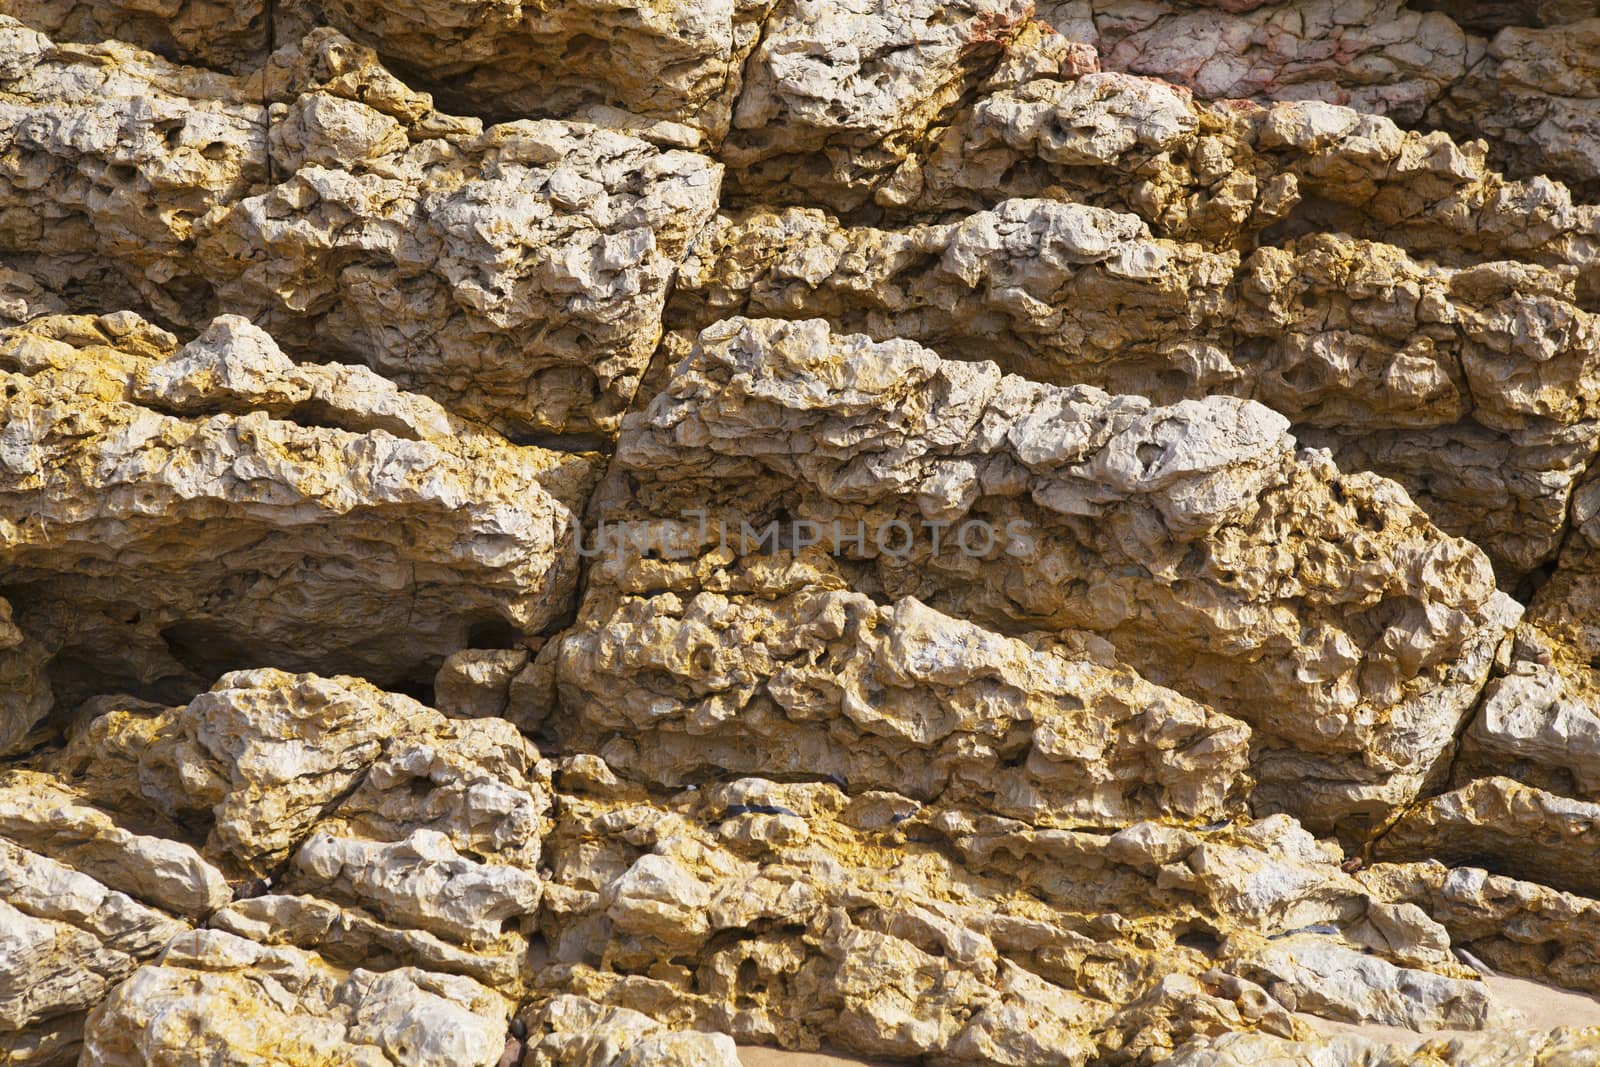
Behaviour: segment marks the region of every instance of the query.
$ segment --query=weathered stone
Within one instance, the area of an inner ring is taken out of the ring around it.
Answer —
[[[350,668],[387,682],[429,678],[444,655],[466,645],[477,627],[536,632],[567,611],[577,571],[573,510],[593,471],[587,458],[511,445],[360,367],[292,365],[261,330],[225,316],[189,345],[125,312],[111,317],[48,317],[0,334],[4,465],[0,467],[0,578],[57,658],[87,657],[95,666],[71,679],[62,698],[120,687],[180,700],[222,669],[267,663],[298,669]]]
[[[1348,833],[1406,802],[1435,770],[1484,680],[1495,648],[1517,614],[1478,549],[1439,533],[1392,482],[1338,472],[1323,453],[1297,452],[1282,417],[1249,402],[1217,397],[1157,409],[1141,398],[1045,386],[1001,375],[992,364],[947,362],[911,342],[834,336],[824,323],[732,320],[706,330],[661,394],[628,426],[614,464],[634,488],[603,493],[602,517],[667,520],[697,508],[715,520],[701,523],[726,542],[777,519],[868,530],[862,544],[839,546],[851,586],[889,601],[912,595],[934,609],[1009,633],[1071,629],[1096,631],[1145,676],[1249,723],[1254,731],[1258,807],[1296,812],[1320,830],[1341,824]],[[987,532],[974,552],[932,548],[924,532],[929,521]]]
[[[1563,181],[1591,201],[1600,188],[1600,70],[1600,19],[1592,18],[1552,27],[1508,26],[1496,33],[1481,58],[1455,82],[1428,115],[1430,123],[1468,135],[1488,138],[1496,165],[1521,178],[1543,173]]]
[[[727,1035],[670,1030],[647,1016],[627,1009],[603,1006],[577,996],[563,995],[551,998],[535,1011],[525,1012],[530,1035],[525,1067],[647,1067],[739,1067],[740,1060],[733,1042]]]
[[[185,930],[186,925],[54,860],[0,839],[0,1049],[19,1064],[73,1062],[84,1013],[100,1002],[112,985],[132,972],[140,960],[153,956],[167,941]]]
[[[526,944],[518,938],[506,938],[502,946],[466,949],[423,930],[387,923],[360,909],[305,895],[271,893],[232,902],[211,915],[207,925],[266,945],[291,945],[310,950],[335,963],[378,970],[410,967],[471,977],[506,994],[518,988],[524,980]]]
[[[513,681],[528,664],[530,658],[527,649],[466,649],[447,657],[434,679],[434,706],[447,715],[460,718],[505,717]]]
[[[1204,99],[1320,100],[1413,123],[1466,69],[1477,47],[1445,13],[1416,11],[1398,0],[1314,0],[1298,3],[1141,3],[1136,0],[1048,0],[1040,5],[1041,15],[1067,34],[1089,30],[1085,37],[1100,49],[1106,69],[1153,76],[1185,86]]]
[[[782,3],[775,8],[745,66],[745,79],[721,153],[735,195],[778,203],[819,202],[841,209],[860,206],[896,166],[920,153],[930,135],[999,60],[1008,39],[1016,33],[1032,9],[1024,0],[900,0],[830,0],[818,3]]]
[[[531,870],[538,862],[541,821],[548,808],[537,752],[502,720],[450,720],[409,698],[384,692],[358,679],[297,676],[266,669],[231,673],[189,704],[154,716],[113,710],[87,725],[59,761],[93,795],[127,810],[145,809],[173,821],[209,824],[208,854],[258,876],[272,871],[315,834],[321,849],[376,848],[405,841],[423,827],[432,852],[463,850]],[[381,879],[366,891],[385,893]],[[363,890],[346,887],[359,899]]]
[[[706,0],[690,5],[659,2],[641,5],[602,0],[556,6],[530,3],[405,4],[389,0],[325,0],[322,11],[335,26],[367,43],[469,113],[516,117],[531,115],[569,115],[586,107],[611,106],[654,120],[684,124],[716,141],[726,132],[733,103],[742,86],[742,68],[774,0]]]
[[[1042,382],[1093,385],[1166,403],[1220,393],[1253,398],[1286,415],[1312,441],[1332,447],[1346,468],[1376,471],[1402,481],[1439,525],[1483,546],[1516,576],[1553,557],[1564,534],[1570,490],[1593,456],[1600,433],[1600,333],[1560,272],[1510,262],[1458,271],[1415,261],[1394,246],[1323,233],[1241,255],[1153,237],[1137,216],[1083,205],[1036,199],[1008,200],[956,222],[893,230],[844,226],[817,210],[757,211],[721,220],[687,259],[671,311],[674,323],[699,329],[729,315],[828,319],[835,327],[884,340],[909,337],[949,358],[996,361],[1003,370]]]
[[[50,711],[53,693],[44,672],[49,656],[47,649],[24,633],[16,623],[10,603],[0,596],[0,755],[24,744],[30,730]]]
[[[1511,1029],[1445,1037],[1398,1039],[1344,1035],[1292,1041],[1266,1034],[1232,1034],[1197,1040],[1164,1062],[1175,1067],[1250,1067],[1266,1063],[1288,1067],[1536,1067],[1543,1064],[1582,1063],[1600,1051],[1600,1028],[1572,1028],[1549,1030]]]
[[[1600,804],[1566,798],[1502,777],[1480,778],[1460,788],[1423,801],[1411,809],[1377,842],[1376,854],[1387,861],[1437,859],[1449,865],[1486,867],[1500,873],[1591,896],[1600,895],[1600,874],[1592,860],[1600,827]]]
[[[845,783],[849,791],[892,790],[921,801],[976,807],[1046,825],[1118,827],[1138,818],[1164,816],[1208,822],[1237,811],[1243,796],[1250,730],[1243,724],[1147,682],[1126,668],[1051,648],[1050,640],[1027,643],[939,613],[910,597],[882,607],[799,561],[788,573],[719,567],[714,555],[672,569],[638,559],[595,568],[580,620],[560,637],[554,654],[560,711],[553,723],[565,749],[594,752],[627,777],[678,787],[721,773],[807,775]]]
[[[130,832],[108,814],[89,805],[48,775],[22,771],[0,773],[0,836],[78,870],[109,887],[196,922],[232,899],[232,892],[221,872],[183,842]]]
[[[53,49],[48,39],[5,20],[18,56],[0,75],[0,122],[20,132],[0,165],[0,249],[31,254],[30,270],[100,307],[143,307],[197,330],[221,310],[259,320],[296,353],[358,359],[469,416],[524,433],[609,431],[632,398],[659,334],[659,313],[674,262],[715,208],[721,169],[702,155],[658,148],[637,137],[584,122],[516,122],[485,128],[481,120],[444,116],[338,33],[322,29],[275,55],[263,74],[232,78],[187,70],[119,44]]]
[[[174,938],[156,961],[139,969],[94,1010],[85,1031],[82,1063],[93,1065],[189,1061],[224,1056],[229,1063],[302,1065],[329,1064],[451,1067],[495,1065],[502,1049],[510,1005],[502,997],[469,979],[405,969],[378,974],[358,969],[343,978],[316,955],[289,948],[268,948],[219,931],[205,930]]]
[[[1392,120],[1317,101],[1285,101],[1263,108],[1235,103],[1199,104],[1178,87],[1125,74],[1110,72],[1030,81],[982,96],[950,122],[924,155],[909,159],[874,192],[876,204],[896,214],[988,208],[1012,196],[1066,199],[1132,212],[1147,221],[1157,236],[1249,249],[1270,229],[1287,235],[1330,230],[1393,244],[1416,256],[1462,266],[1507,258],[1576,268],[1585,295],[1596,292],[1596,238],[1600,225],[1596,207],[1575,204],[1569,190],[1542,177],[1510,182],[1488,167],[1481,145],[1453,143],[1443,132],[1402,131]]]
[[[1304,969],[1270,977],[1285,1002],[1336,1019],[1358,1014],[1421,1026],[1482,1027],[1505,1013],[1449,954],[1445,933],[1417,910],[1377,900],[1338,867],[1339,849],[1315,842],[1284,816],[1258,824],[1191,831],[1145,823],[1111,836],[1054,830],[931,806],[894,821],[877,817],[886,794],[849,799],[835,787],[744,779],[652,803],[639,796],[566,795],[549,847],[553,876],[543,920],[556,965],[536,979],[549,990],[645,1013],[670,1027],[723,1031],[740,1040],[803,1048],[825,1041],[866,1054],[994,1064],[1128,1062],[1200,1035],[1260,1027],[1292,1037],[1306,1030],[1246,975],[1269,971],[1278,946],[1305,945],[1366,964],[1334,982]]]
[[[1383,898],[1416,904],[1449,931],[1453,943],[1498,972],[1600,994],[1600,901],[1469,867],[1450,869],[1435,861],[1422,863],[1373,865],[1359,874],[1361,882]]]

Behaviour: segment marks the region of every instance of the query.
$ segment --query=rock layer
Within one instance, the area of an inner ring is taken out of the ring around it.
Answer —
[[[1257,1063],[1553,1066],[1600,1057],[1580,997],[1518,1013],[1500,976],[1596,992],[1594,832],[1600,821],[1599,247],[1592,3],[1399,0],[814,0],[409,4],[386,0],[0,0],[0,1059],[19,1064],[736,1065],[741,1043],[983,1067]]]

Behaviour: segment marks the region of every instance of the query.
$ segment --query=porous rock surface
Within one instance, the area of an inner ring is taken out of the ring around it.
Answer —
[[[1581,0],[909,0],[755,0],[402,3],[395,0],[0,0],[0,1060],[21,1065],[270,1064],[381,1067],[738,1067],[753,1045],[924,1064],[1535,1067],[1600,1059],[1600,1013],[1519,1011],[1505,980],[1600,995],[1600,235],[1600,19]]]

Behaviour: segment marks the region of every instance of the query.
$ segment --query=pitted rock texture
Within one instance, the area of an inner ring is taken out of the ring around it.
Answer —
[[[552,645],[556,713],[545,717],[567,748],[594,752],[627,777],[679,787],[716,772],[814,775],[842,782],[852,792],[889,789],[916,799],[974,806],[1041,825],[1113,828],[1147,816],[1209,822],[1238,812],[1245,793],[1250,731],[1244,724],[1142,680],[1101,643],[1099,662],[999,634],[941,614],[909,596],[881,608],[866,596],[837,588],[838,576],[807,574],[806,561],[749,574],[703,558],[673,567],[638,561],[618,575],[595,569],[580,620]]]
[[[498,125],[442,114],[378,65],[370,52],[325,29],[275,54],[259,76],[201,76],[122,46],[54,49],[47,39],[13,24],[14,62],[0,73],[0,112],[18,132],[0,168],[0,249],[29,255],[32,272],[99,311],[137,298],[171,321],[198,330],[220,310],[263,322],[290,351],[365,363],[465,415],[520,433],[596,432],[612,429],[650,359],[673,263],[716,205],[721,168],[701,155],[659,148],[631,134],[582,122],[515,122]]]
[[[1600,28],[1591,0],[754,0],[405,3],[395,0],[0,0],[0,1061],[30,1067],[232,1064],[387,1067],[737,1067],[754,1046],[961,1066],[1551,1067],[1599,1062],[1600,800]]]
[[[264,332],[238,317],[221,317],[187,345],[134,315],[48,317],[0,333],[0,368],[5,381],[0,556],[8,592],[29,606],[13,622],[59,660],[91,657],[110,682],[161,698],[225,667],[267,663],[294,668],[348,666],[388,681],[430,677],[442,657],[463,645],[476,626],[535,633],[569,609],[577,576],[575,512],[594,467],[581,456],[515,446],[358,366],[293,364]],[[25,716],[6,719],[8,744],[31,726]]]
[[[1479,549],[1439,533],[1391,482],[1340,473],[1324,453],[1298,452],[1281,416],[1245,401],[1216,396],[1163,408],[1087,387],[1057,388],[1001,374],[993,364],[945,362],[913,342],[834,334],[824,321],[734,320],[706,329],[659,396],[625,428],[613,470],[635,488],[602,490],[603,515],[634,522],[704,510],[717,531],[760,529],[780,515],[810,523],[830,538],[865,529],[860,546],[842,545],[856,581],[880,597],[914,596],[931,607],[1007,631],[1082,629],[1101,634],[1140,673],[1249,723],[1255,731],[1258,804],[1295,813],[1319,828],[1383,819],[1433,775],[1485,679],[1493,653],[1518,609],[1494,588],[1492,569]],[[945,524],[943,546],[925,533],[929,522]]]

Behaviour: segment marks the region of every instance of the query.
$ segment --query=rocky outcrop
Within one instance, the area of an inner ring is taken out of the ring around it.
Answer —
[[[1459,951],[1500,973],[1525,977],[1591,993],[1600,992],[1600,963],[1594,951],[1595,924],[1600,920],[1600,905],[1591,899],[1470,867],[1449,869],[1437,861],[1423,863],[1374,865],[1359,876],[1362,882],[1386,900],[1416,904],[1447,928]]]
[[[44,318],[0,334],[0,364],[6,384],[0,494],[0,567],[23,628],[61,660],[93,656],[97,691],[129,685],[159,699],[187,696],[220,668],[263,663],[299,668],[349,667],[392,682],[430,677],[443,656],[466,644],[475,628],[535,633],[568,611],[578,570],[573,515],[593,470],[584,457],[513,446],[360,367],[292,364],[261,330],[238,318],[222,317],[189,345],[131,315]]]
[[[1245,1026],[1296,1037],[1308,1032],[1243,973],[1263,973],[1290,945],[1346,961],[1368,945],[1405,961],[1356,970],[1339,1005],[1310,1000],[1328,984],[1302,971],[1272,975],[1280,999],[1307,998],[1306,1008],[1407,1025],[1479,1027],[1506,1015],[1443,951],[1443,933],[1418,911],[1377,904],[1336,867],[1338,855],[1281,817],[1247,828],[1186,832],[1141,823],[1112,836],[1031,829],[1019,822],[919,806],[884,792],[849,799],[833,785],[789,785],[747,779],[678,795],[663,808],[605,786],[566,799],[550,841],[553,872],[545,919],[556,965],[545,977],[592,999],[752,1040],[807,1047],[823,1040],[876,1057],[930,1055],[955,1062],[1136,1062],[1199,1034]]]
[[[583,122],[485,124],[442,114],[378,65],[371,53],[324,29],[275,54],[262,75],[205,78],[122,46],[63,49],[13,23],[16,58],[0,75],[0,113],[23,133],[0,168],[0,248],[32,255],[32,270],[65,292],[80,292],[94,309],[143,304],[195,330],[221,310],[263,322],[292,352],[361,361],[465,415],[521,433],[605,432],[627,405],[655,345],[670,269],[717,202],[720,168],[700,155],[658,148],[635,136]],[[128,100],[141,102],[127,129]]]
[[[1488,562],[1477,549],[1439,533],[1390,482],[1340,473],[1323,453],[1297,452],[1282,417],[1249,402],[1217,397],[1164,407],[1087,388],[1054,388],[1003,375],[991,364],[949,362],[910,342],[834,335],[825,323],[735,319],[706,330],[659,395],[622,435],[615,467],[634,489],[603,505],[602,516],[637,522],[701,512],[713,543],[729,543],[774,521],[839,546],[852,582],[877,597],[915,596],[929,607],[1006,631],[1083,629],[1105,636],[1123,660],[1149,678],[1249,723],[1255,732],[1256,803],[1266,810],[1291,810],[1321,829],[1382,819],[1433,774],[1479,689],[1515,608],[1495,591]],[[693,529],[676,535],[698,548]]]
[[[1169,402],[1221,393],[1253,398],[1284,414],[1313,442],[1331,447],[1346,468],[1377,471],[1405,483],[1437,523],[1486,547],[1500,565],[1520,575],[1554,556],[1565,528],[1570,494],[1600,440],[1593,391],[1600,336],[1560,272],[1509,262],[1456,270],[1419,262],[1393,246],[1322,233],[1243,255],[1150,236],[1149,226],[1132,214],[1046,199],[1008,200],[955,222],[890,230],[847,226],[816,210],[758,211],[722,220],[686,261],[672,311],[675,322],[698,329],[730,315],[820,318],[880,340],[913,338],[949,358],[995,360],[1004,370],[1042,382],[1089,384]],[[1445,469],[1433,460],[1443,449],[1454,459]]]
[[[1446,0],[821,0],[408,4],[387,0],[0,0],[0,1060],[30,1067],[188,1063],[489,1067],[735,1066],[747,1045],[973,1067],[1274,1063],[1501,1067],[1587,1063],[1600,1053],[1593,840],[1600,818],[1599,246],[1591,3]],[[1517,980],[1544,986],[1520,1013]]]
[[[344,977],[314,954],[288,948],[274,948],[209,929],[174,938],[158,958],[115,989],[94,1012],[86,1025],[81,1063],[91,1065],[163,1062],[199,1056],[224,1056],[241,1063],[303,1065],[339,1062],[434,1067],[492,1062],[503,1046],[509,1005],[503,997],[469,979],[401,969],[380,973],[356,969]],[[273,995],[261,996],[264,985]]]
[[[800,559],[755,576],[705,557],[670,568],[633,560],[627,570],[596,572],[579,619],[552,647],[557,713],[549,719],[564,748],[596,753],[626,777],[678,788],[723,772],[831,778],[850,791],[891,790],[917,800],[972,806],[1042,825],[1114,828],[1142,818],[1165,817],[1209,822],[1237,811],[1243,800],[1250,731],[1244,724],[1139,678],[1100,643],[1099,660],[1053,647],[1053,638],[1026,642],[938,613],[911,596],[882,607]]]

